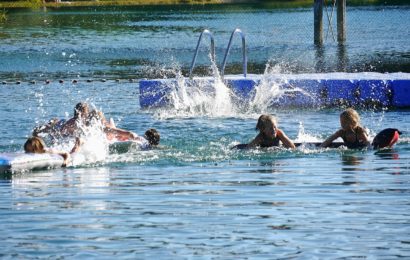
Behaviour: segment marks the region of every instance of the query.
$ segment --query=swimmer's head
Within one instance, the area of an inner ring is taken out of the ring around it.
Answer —
[[[144,133],[145,137],[151,146],[155,146],[159,144],[160,140],[160,136],[159,132],[155,129],[152,128],[148,130]]]
[[[360,117],[357,111],[351,108],[348,108],[340,114],[340,121],[341,127],[345,130],[354,129],[358,126],[360,125]]]
[[[271,135],[276,136],[277,125],[277,121],[275,117],[271,115],[264,114],[259,117],[256,127],[256,130],[258,130],[262,133],[269,136]]]
[[[74,117],[77,118],[84,117],[82,118],[87,118],[89,113],[89,108],[88,104],[84,102],[79,102],[81,103],[77,103],[74,109]]]
[[[46,152],[45,148],[46,148],[44,141],[39,137],[33,136],[35,137],[32,137],[28,138],[24,145],[24,149],[26,153],[44,153]]]
[[[98,110],[92,110],[92,111],[88,113],[87,121],[87,125],[90,125],[94,120],[98,122],[100,122],[104,124],[106,123],[106,119],[102,111]]]

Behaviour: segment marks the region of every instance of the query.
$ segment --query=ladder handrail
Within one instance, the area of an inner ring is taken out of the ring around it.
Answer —
[[[192,61],[189,73],[189,78],[192,79],[192,75],[193,69],[195,65],[196,59],[198,54],[199,48],[202,38],[203,35],[205,34],[209,35],[209,36],[211,43],[211,61],[214,62],[215,62],[215,46],[213,34],[207,29],[206,29],[202,31],[199,37],[196,48],[195,54]]]
[[[232,32],[225,54],[221,70],[221,75],[222,79],[224,76],[224,72],[226,64],[228,54],[230,50],[232,42],[233,36],[237,33],[239,33],[241,37],[242,41],[242,45],[243,63],[243,73],[245,78],[246,78],[247,72],[247,63],[246,46],[246,42],[244,33],[238,28]]]

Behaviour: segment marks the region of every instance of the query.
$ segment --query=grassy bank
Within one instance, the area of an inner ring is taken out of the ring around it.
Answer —
[[[67,6],[71,7],[98,6],[122,6],[155,5],[193,5],[216,4],[232,4],[239,3],[243,4],[247,3],[254,4],[258,4],[264,7],[275,8],[283,8],[308,7],[313,5],[313,0],[272,0],[268,1],[258,0],[245,1],[241,0],[237,1],[233,0],[96,0],[90,1],[76,0],[66,1],[68,0],[63,0],[59,3],[40,0],[16,0],[14,1],[4,1],[0,2],[0,8],[26,8],[55,7],[63,7]],[[350,0],[346,3],[349,5],[386,5],[386,0]],[[410,5],[409,0],[389,0],[387,5]],[[327,1],[331,3],[331,0]]]

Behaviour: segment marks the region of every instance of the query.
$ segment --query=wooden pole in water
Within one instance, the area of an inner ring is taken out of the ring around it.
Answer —
[[[314,43],[317,45],[322,45],[323,43],[323,0],[314,0]]]
[[[345,42],[346,40],[346,0],[337,0],[337,35],[338,43],[340,44]]]

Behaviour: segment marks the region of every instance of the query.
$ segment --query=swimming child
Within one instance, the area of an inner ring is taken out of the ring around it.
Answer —
[[[84,126],[86,125],[88,119],[89,113],[89,106],[88,104],[84,102],[79,102],[81,103],[77,103],[74,109],[74,116],[70,119],[68,120],[61,126],[60,131],[63,136],[77,136],[79,135],[78,131]]]
[[[329,146],[334,140],[338,138],[342,138],[345,146],[350,149],[358,149],[367,147],[370,143],[369,144],[368,137],[366,131],[360,124],[360,119],[359,115],[356,110],[350,108],[343,111],[340,115],[340,120],[341,128],[332,135],[325,140],[320,146],[324,148]]]
[[[285,148],[290,148],[294,149],[295,147],[294,143],[290,140],[282,130],[278,128],[276,118],[270,115],[263,114],[259,118],[255,129],[260,131],[258,135],[247,145],[247,148],[262,147],[266,147],[279,146],[281,141]]]
[[[159,132],[155,129],[151,128],[145,132],[144,137],[142,137],[135,133],[131,131],[119,128],[117,128],[112,120],[108,121],[102,112],[98,110],[94,110],[89,113],[88,123],[86,124],[90,125],[94,122],[99,122],[102,124],[104,132],[106,136],[109,141],[138,141],[142,143],[147,143],[144,147],[151,146],[149,147],[157,146],[160,141],[160,136]]]
[[[35,127],[33,130],[32,135],[35,136],[43,136],[41,137],[49,136],[53,140],[57,139],[61,137],[61,129],[65,122],[65,121],[66,120],[62,119],[53,118],[47,123],[43,125]]]
[[[144,136],[147,140],[150,146],[155,146],[159,145],[160,139],[160,135],[158,131],[156,129],[152,128],[150,129],[149,129],[145,132]]]
[[[82,141],[80,138],[76,138],[76,141],[74,146],[70,152],[70,153],[65,152],[61,151],[57,151],[52,149],[48,149],[45,144],[42,138],[35,136],[28,138],[24,145],[24,149],[26,153],[36,153],[41,154],[46,153],[53,154],[57,154],[63,157],[64,161],[63,162],[62,167],[66,167],[69,161],[70,157],[70,155],[78,151],[79,151]]]

